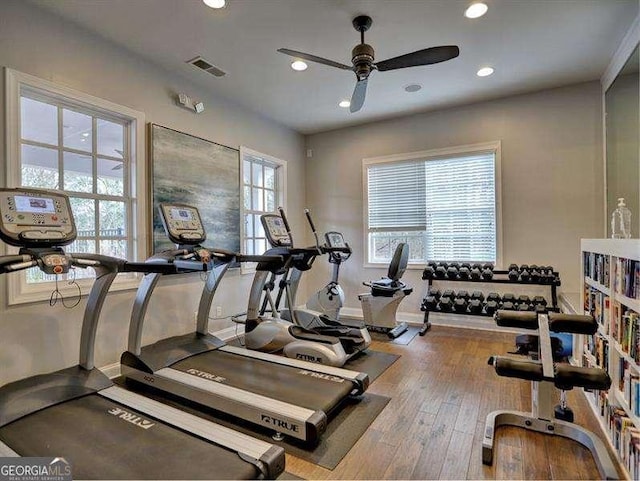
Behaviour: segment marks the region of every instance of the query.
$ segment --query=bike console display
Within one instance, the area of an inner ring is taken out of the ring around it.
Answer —
[[[206,233],[198,209],[192,206],[183,204],[165,203],[161,203],[159,207],[160,215],[166,232],[171,241],[177,244],[187,244],[194,245],[202,243],[206,240]]]
[[[260,218],[269,244],[273,247],[292,247],[293,244],[291,236],[284,221],[280,215],[274,214],[263,214]]]
[[[5,189],[0,189],[0,238],[8,244],[20,247],[44,247],[61,246],[69,244],[75,240],[77,234],[69,200],[65,194],[35,189],[23,188]]]
[[[328,248],[345,248],[348,246],[344,240],[342,233],[333,231],[325,233],[325,238]]]

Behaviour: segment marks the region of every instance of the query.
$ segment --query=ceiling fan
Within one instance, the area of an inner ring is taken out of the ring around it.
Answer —
[[[350,112],[354,113],[360,110],[364,103],[369,75],[374,70],[385,71],[416,66],[433,64],[453,59],[459,55],[459,49],[456,45],[431,47],[378,62],[374,62],[374,48],[364,42],[364,34],[372,25],[371,17],[364,15],[355,17],[352,22],[355,29],[360,32],[361,42],[352,49],[352,66],[344,64],[306,53],[284,48],[277,49],[280,53],[341,69],[353,71],[356,75],[357,80],[350,104]]]

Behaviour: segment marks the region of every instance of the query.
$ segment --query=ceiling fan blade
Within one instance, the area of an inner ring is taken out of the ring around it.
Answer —
[[[459,48],[456,46],[439,46],[425,49],[389,59],[376,63],[376,66],[379,71],[385,71],[409,67],[433,64],[453,59],[459,55]]]
[[[284,48],[279,48],[278,52],[298,58],[307,60],[341,69],[353,71],[353,67],[337,62],[302,52],[297,51]]]
[[[355,86],[352,96],[350,104],[350,112],[355,113],[361,109],[365,101],[368,78],[358,81]]]

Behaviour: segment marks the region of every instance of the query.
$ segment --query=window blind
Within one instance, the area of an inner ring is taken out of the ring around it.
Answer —
[[[425,260],[496,261],[495,154],[491,152],[440,159],[420,160],[369,165],[367,170],[368,186],[368,220],[369,236],[381,233],[420,231],[426,233],[424,246],[421,242],[415,246],[424,252]]]
[[[424,230],[426,225],[425,182],[425,161],[413,161],[388,164],[371,165],[368,170],[368,190],[369,194],[368,211],[369,227],[370,231],[419,230]]]

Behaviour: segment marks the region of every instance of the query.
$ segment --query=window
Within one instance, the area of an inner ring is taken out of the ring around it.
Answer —
[[[141,132],[137,130],[143,128],[144,118],[141,113],[7,69],[7,109],[8,185],[60,190],[69,195],[79,237],[65,249],[69,252],[90,252],[131,259],[142,258],[145,250],[135,242],[142,225],[140,199],[135,196],[144,184],[136,186],[136,182],[144,182],[144,170],[135,159],[144,158]],[[10,282],[10,303],[25,302],[45,298],[50,291],[54,276],[46,276],[38,270],[30,269]],[[69,276],[79,279],[94,276],[93,269],[77,269]],[[121,287],[128,287],[126,279],[117,279]],[[129,286],[134,276],[129,276]]]
[[[286,163],[281,160],[241,147],[242,171],[243,222],[242,237],[242,249],[245,254],[262,254],[268,247],[264,230],[260,221],[260,216],[265,213],[273,213],[281,206],[285,206],[285,193]]]
[[[367,259],[369,264],[388,264],[398,243],[406,242],[410,249],[410,263],[423,265],[427,260],[488,261],[500,263],[500,218],[499,201],[500,143],[492,143],[455,148],[412,153],[372,159],[363,159],[365,206]]]

